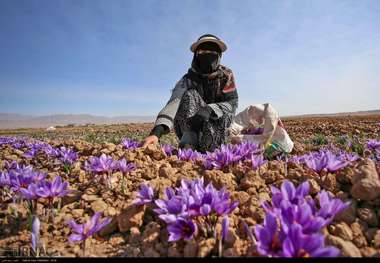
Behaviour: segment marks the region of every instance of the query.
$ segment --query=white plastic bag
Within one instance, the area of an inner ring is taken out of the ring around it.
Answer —
[[[294,144],[285,129],[280,119],[278,112],[268,103],[258,104],[249,106],[244,110],[235,116],[229,130],[229,135],[232,142],[241,142],[246,140],[258,143],[266,148],[272,144],[278,146],[283,153],[289,153],[292,151]]]

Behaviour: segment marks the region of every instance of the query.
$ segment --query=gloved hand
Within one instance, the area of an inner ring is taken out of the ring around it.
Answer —
[[[166,125],[162,124],[155,126],[152,130],[149,135],[154,135],[158,137],[159,138],[163,135],[169,133],[169,129]]]
[[[204,122],[207,122],[210,118],[211,115],[213,111],[212,108],[207,105],[205,106],[200,108],[196,114],[192,117],[189,120],[190,129],[193,131],[198,132],[202,129]]]

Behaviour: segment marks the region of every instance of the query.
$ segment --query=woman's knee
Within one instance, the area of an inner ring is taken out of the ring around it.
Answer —
[[[188,89],[184,94],[185,100],[188,101],[192,102],[196,104],[199,104],[204,105],[205,103],[202,97],[196,89]]]

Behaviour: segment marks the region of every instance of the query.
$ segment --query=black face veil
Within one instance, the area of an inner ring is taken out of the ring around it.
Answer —
[[[209,74],[217,70],[218,67],[220,63],[220,60],[222,52],[217,44],[212,42],[205,42],[201,44],[200,44],[197,49],[194,53],[192,65],[199,73],[204,74]],[[198,49],[213,51],[217,52],[217,54],[213,53],[209,53],[197,54]]]

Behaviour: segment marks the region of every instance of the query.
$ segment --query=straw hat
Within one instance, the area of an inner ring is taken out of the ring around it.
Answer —
[[[190,50],[193,52],[195,52],[197,48],[201,43],[208,42],[212,42],[217,44],[220,48],[222,52],[226,51],[227,47],[225,43],[217,37],[213,35],[209,34],[204,34],[206,35],[203,35],[195,42],[191,45]]]

